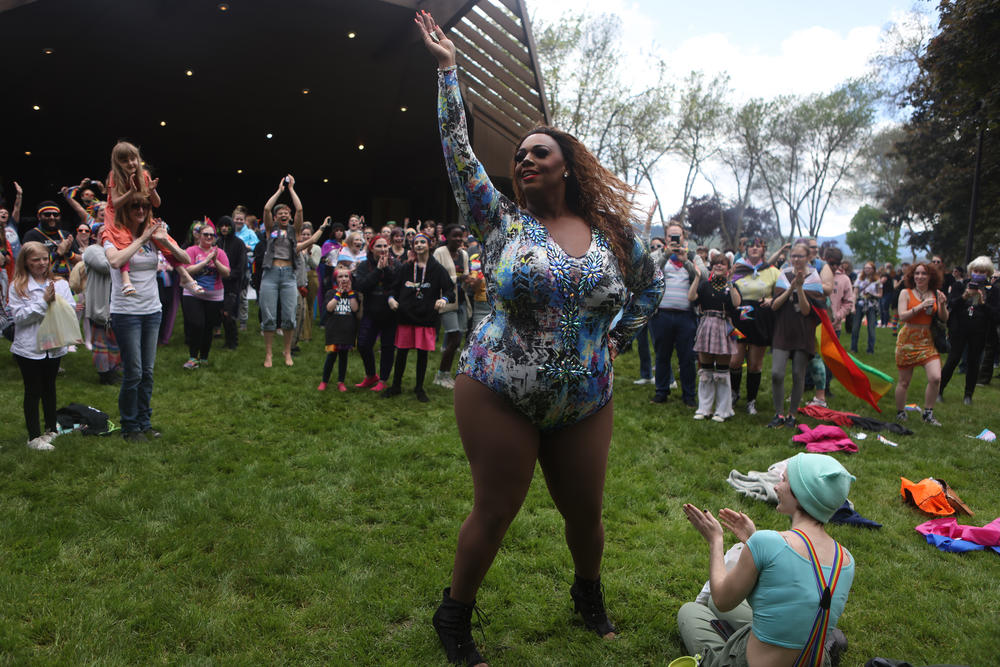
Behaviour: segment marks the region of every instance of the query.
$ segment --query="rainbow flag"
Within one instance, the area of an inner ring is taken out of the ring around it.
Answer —
[[[836,379],[852,394],[863,400],[880,412],[878,402],[892,387],[893,379],[879,370],[864,364],[853,357],[843,348],[838,339],[825,309],[813,308],[821,321],[821,326],[817,328],[817,339],[822,357]]]

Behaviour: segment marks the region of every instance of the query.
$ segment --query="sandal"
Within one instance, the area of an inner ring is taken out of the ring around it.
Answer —
[[[124,283],[121,288],[121,293],[123,296],[130,297],[137,295],[137,291],[134,286],[130,283]]]

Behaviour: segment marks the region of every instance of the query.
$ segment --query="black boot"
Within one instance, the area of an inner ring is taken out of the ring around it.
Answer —
[[[602,637],[617,632],[607,616],[603,598],[603,592],[600,578],[594,581],[588,580],[575,574],[575,581],[570,590],[571,596],[574,602],[575,611],[579,612],[583,617],[586,627]]]
[[[729,368],[732,396],[732,402],[733,404],[737,403],[741,395],[742,371],[742,367],[737,368]]]
[[[450,663],[472,666],[484,662],[483,658],[478,651],[471,634],[471,617],[476,604],[467,605],[450,598],[450,587],[444,589],[442,602],[433,616],[432,622]]]

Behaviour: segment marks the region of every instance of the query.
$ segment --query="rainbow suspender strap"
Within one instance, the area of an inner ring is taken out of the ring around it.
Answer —
[[[805,542],[813,568],[817,586],[820,592],[820,604],[808,640],[794,663],[794,667],[804,667],[808,665],[814,667],[820,667],[823,661],[824,649],[828,624],[830,619],[832,596],[838,582],[843,567],[844,557],[843,549],[840,544],[835,542],[835,549],[834,558],[831,568],[830,581],[826,580],[815,549],[807,535],[799,529],[793,529],[792,532],[798,535]]]

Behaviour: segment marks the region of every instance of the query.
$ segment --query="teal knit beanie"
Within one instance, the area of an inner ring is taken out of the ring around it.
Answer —
[[[833,457],[823,454],[800,453],[788,461],[786,475],[793,493],[804,511],[822,523],[826,523],[847,498],[851,484],[856,478],[852,475]]]

